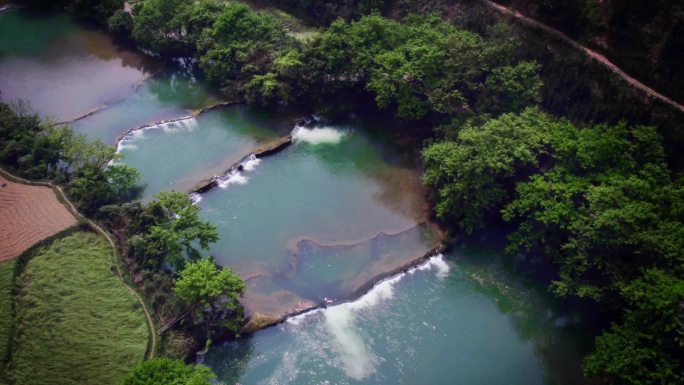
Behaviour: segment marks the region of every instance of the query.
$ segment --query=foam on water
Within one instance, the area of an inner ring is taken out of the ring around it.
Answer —
[[[115,152],[119,153],[123,151],[131,152],[136,151],[138,150],[138,146],[134,144],[129,141],[121,141],[117,147],[117,151]]]
[[[245,159],[241,164],[244,170],[247,171],[252,171],[261,163],[261,159],[257,158],[254,154],[251,154],[250,156]]]
[[[261,162],[254,154],[251,154],[243,160],[240,164],[240,169],[233,169],[224,175],[217,177],[217,185],[221,188],[225,189],[234,184],[243,185],[247,183],[249,179],[244,173],[254,171]]]
[[[248,178],[238,171],[235,171],[219,178],[218,177],[217,183],[220,188],[225,189],[234,184],[241,185],[247,184]]]
[[[317,308],[307,312],[288,318],[287,322],[293,325],[298,325],[306,318],[322,312],[326,312],[333,308],[344,307],[356,311],[372,307],[385,300],[393,298],[394,294],[394,285],[408,275],[412,275],[417,271],[427,271],[435,269],[435,273],[438,278],[445,278],[451,269],[441,253],[431,257],[423,263],[406,271],[376,283],[369,291],[356,300],[342,303],[325,308]]]
[[[412,274],[417,271],[424,271],[434,269],[436,269],[436,276],[441,279],[445,278],[448,274],[450,270],[450,265],[446,262],[441,254],[431,258],[426,262],[420,265],[413,269],[411,269],[406,273]]]
[[[325,311],[325,324],[326,330],[331,337],[333,342],[332,347],[346,375],[352,379],[361,380],[376,372],[375,371],[377,360],[369,350],[366,345],[356,326],[356,316],[351,308],[343,306],[336,306],[330,308]]]
[[[192,193],[188,195],[193,205],[199,204],[202,200],[202,198],[201,194],[197,193]]]
[[[176,120],[143,126],[127,133],[117,142],[117,153],[124,151],[134,151],[139,148],[133,143],[145,138],[145,132],[149,130],[161,130],[166,133],[185,132],[193,132],[198,127],[198,123],[195,117],[189,116]]]
[[[317,127],[309,128],[301,126],[296,126],[292,133],[293,140],[297,141],[306,142],[312,144],[338,144],[347,134],[346,132],[330,127]]]
[[[368,309],[394,297],[395,290],[394,286],[405,277],[413,274],[417,271],[425,271],[434,270],[437,277],[441,279],[447,276],[450,270],[450,266],[445,260],[443,254],[439,254],[430,258],[422,264],[378,283],[365,294],[355,301],[347,302],[325,308],[320,308],[289,318],[286,323],[298,327],[306,318],[316,315],[323,315],[325,332],[331,339],[333,352],[347,376],[356,380],[362,380],[375,372],[378,360],[368,348],[356,325],[356,320],[361,310]]]

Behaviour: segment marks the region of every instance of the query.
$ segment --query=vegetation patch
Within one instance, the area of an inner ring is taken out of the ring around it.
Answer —
[[[6,382],[5,368],[5,364],[9,350],[9,344],[12,321],[12,293],[14,278],[15,260],[0,262],[0,383]]]
[[[111,250],[104,240],[94,234],[81,232],[56,241],[39,251],[33,259],[28,262],[24,271],[17,281],[19,290],[15,307],[16,311],[14,334],[12,338],[12,356],[9,363],[9,374],[16,385],[27,384],[119,384],[135,364],[143,359],[147,344],[147,330],[144,316],[137,302],[111,272]]]

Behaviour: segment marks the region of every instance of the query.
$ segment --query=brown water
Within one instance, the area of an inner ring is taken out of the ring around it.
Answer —
[[[104,33],[76,27],[67,15],[53,16],[33,15],[23,11],[5,11],[0,16],[0,96],[4,101],[26,101],[35,112],[58,121],[68,120],[101,106],[113,104],[128,95],[145,79],[160,69],[159,65],[130,50],[119,47]]]

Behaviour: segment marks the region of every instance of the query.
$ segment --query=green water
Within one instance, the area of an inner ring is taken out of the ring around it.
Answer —
[[[145,187],[142,200],[147,200],[160,191],[165,190],[188,191],[199,181],[220,173],[229,168],[233,163],[238,161],[260,143],[278,136],[277,129],[271,124],[269,119],[249,112],[242,105],[206,112],[198,117],[160,125],[137,131],[120,143],[119,149],[124,158],[123,162],[137,168],[142,174],[142,183]]]
[[[195,110],[218,102],[219,100],[211,91],[208,85],[189,71],[180,66],[172,66],[139,86],[124,98],[101,111],[84,119],[74,122],[72,126],[76,132],[83,133],[94,139],[99,139],[108,144],[115,144],[121,133],[131,128],[162,121],[190,114],[190,110]]]
[[[214,345],[205,358],[225,384],[568,384],[584,383],[579,367],[579,333],[572,328],[577,318],[563,313],[527,285],[492,262],[500,255],[484,246],[498,244],[488,240],[456,250],[406,274],[394,275],[371,290],[372,283],[434,246],[437,234],[425,222],[429,213],[412,151],[394,146],[375,129],[354,124],[296,131],[294,145],[275,156],[246,162],[244,171],[221,178],[221,187],[201,195],[202,217],[217,225],[222,239],[210,251],[220,263],[234,267],[246,278],[247,292],[244,301],[249,313],[275,316],[325,302],[329,307],[299,316],[231,343]],[[116,46],[106,35],[75,25],[67,16],[45,16],[14,10],[0,13],[0,88],[2,100],[26,100],[38,112],[62,121],[103,105],[107,108],[74,124],[75,130],[112,144],[122,133],[135,126],[182,116],[219,100],[203,82],[181,66],[171,66],[164,70],[133,52]],[[237,105],[176,123],[160,125],[133,134],[118,146],[125,160],[143,173],[145,199],[164,189],[186,190],[199,180],[222,172],[258,144],[290,131],[294,113],[265,114]],[[339,305],[345,298],[357,300]]]
[[[397,268],[423,255],[436,244],[434,235],[427,228],[415,227],[425,216],[418,174],[413,167],[403,166],[396,155],[382,157],[390,149],[361,130],[350,127],[327,127],[323,129],[302,129],[294,135],[294,144],[283,152],[255,163],[252,170],[246,170],[221,183],[222,187],[203,194],[201,203],[203,217],[218,227],[221,239],[211,250],[219,263],[231,266],[247,278],[248,288],[245,302],[249,310],[277,317],[287,312],[320,302],[347,298],[376,276]]]
[[[565,317],[550,310],[524,289],[514,287],[515,280],[509,277],[504,282],[478,281],[470,270],[478,269],[452,255],[446,261],[436,258],[430,265],[381,284],[357,301],[298,316],[282,324],[247,337],[215,347],[207,355],[205,361],[225,384],[445,384],[492,385],[579,384],[584,383],[578,361],[578,348],[573,335],[557,325],[566,323]],[[508,289],[504,292],[497,289],[498,284]]]

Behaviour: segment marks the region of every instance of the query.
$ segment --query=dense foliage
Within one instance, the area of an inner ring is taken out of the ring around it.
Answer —
[[[253,10],[242,4],[179,0],[149,0],[135,12],[133,36],[138,44],[164,57],[196,56],[199,60],[199,66],[208,78],[219,85],[228,96],[246,98],[252,104],[270,105],[279,102],[301,101],[316,104],[322,108],[329,106],[328,100],[344,101],[336,105],[338,110],[347,111],[357,108],[370,98],[378,107],[395,109],[398,117],[413,120],[485,112],[516,111],[539,101],[541,86],[539,66],[532,62],[518,61],[513,54],[516,44],[501,26],[495,27],[489,39],[458,28],[435,17],[408,16],[402,23],[379,16],[365,16],[354,22],[335,21],[320,35],[307,44],[295,41],[281,22],[267,13]]]
[[[345,0],[341,1],[337,0],[282,0],[278,2],[295,12],[304,16],[313,23],[321,25],[327,25],[339,18],[346,20],[356,19],[364,15],[375,13],[383,13],[389,11],[392,1],[386,0]]]
[[[673,178],[666,165],[661,140],[654,127],[629,127],[625,123],[579,128],[567,121],[554,118],[535,109],[529,109],[519,114],[505,114],[480,126],[466,125],[454,139],[434,144],[424,150],[425,182],[434,189],[437,214],[442,219],[455,222],[468,231],[480,227],[500,213],[502,218],[515,224],[508,249],[511,254],[523,253],[533,265],[553,264],[557,276],[551,283],[551,291],[562,297],[577,297],[612,312],[623,320],[597,339],[597,351],[588,357],[586,369],[589,375],[610,377],[615,383],[676,383],[681,381],[682,355],[684,348],[682,320],[678,305],[684,297],[682,274],[684,263],[684,186]]]
[[[598,337],[596,341],[596,350],[585,359],[585,370],[590,376],[607,378],[611,383],[626,384],[676,384],[684,382],[684,377],[682,353],[684,345],[684,323],[682,315],[681,305],[684,301],[684,280],[664,270],[650,269],[645,272],[644,276],[621,288],[621,293],[628,305],[621,323],[614,324],[609,331]]]
[[[133,19],[131,14],[121,9],[119,9],[110,16],[107,20],[107,27],[110,33],[111,33],[118,38],[123,40],[127,40],[131,37],[133,29]]]
[[[191,261],[196,261],[202,258],[201,254],[196,248],[195,243],[203,250],[209,249],[209,244],[218,241],[218,234],[215,226],[207,222],[201,221],[199,217],[200,208],[192,203],[185,193],[175,192],[162,192],[156,195],[154,200],[143,208],[128,228],[132,253],[138,262],[143,266],[154,269],[158,268],[162,262],[167,262],[178,270],[183,268],[187,258]]]
[[[122,385],[212,385],[212,380],[215,376],[208,367],[201,365],[188,365],[179,360],[173,360],[166,358],[155,358],[137,364],[132,373],[123,381]]]
[[[680,70],[684,64],[684,4],[678,1],[660,0],[654,1],[642,0],[506,0],[500,2],[511,6],[530,16],[558,29],[607,55],[611,60],[629,73],[680,101],[684,98],[684,82]]]
[[[124,4],[124,0],[26,0],[30,5],[41,8],[52,9],[66,10],[78,18],[98,24],[102,25],[106,25],[109,17],[118,10],[123,9]]]
[[[244,292],[245,285],[241,278],[229,268],[221,269],[210,259],[205,259],[195,262],[188,263],[183,270],[179,272],[178,278],[175,283],[175,293],[188,304],[197,323],[204,325],[207,330],[207,335],[211,338],[212,331],[218,327],[225,328],[235,333],[239,333],[243,320],[243,308],[239,301]]]
[[[212,338],[238,333],[242,325],[244,310],[239,300],[244,292],[244,283],[239,275],[228,268],[223,269],[215,265],[212,259],[203,256],[200,250],[208,250],[210,244],[218,241],[219,237],[215,226],[199,218],[200,207],[192,203],[187,194],[176,192],[160,192],[155,199],[144,207],[138,203],[116,208],[128,224],[126,230],[129,255],[133,257],[140,271],[145,277],[144,290],[159,313],[167,317],[176,317],[189,313],[191,322],[183,324],[190,327],[195,342],[207,341],[205,346],[211,343]],[[182,356],[189,352],[179,351],[173,353]],[[195,345],[191,343],[184,348],[190,348]],[[194,326],[201,326],[196,331]]]
[[[516,43],[508,37],[487,40],[474,33],[459,29],[434,17],[408,17],[401,23],[378,16],[366,16],[355,22],[336,21],[312,44],[310,64],[313,78],[320,79],[312,85],[316,94],[330,97],[334,94],[356,92],[363,90],[370,92],[379,108],[392,108],[400,118],[412,120],[424,119],[432,115],[452,116],[488,111],[505,111],[518,109],[530,103],[538,102],[541,84],[535,63],[516,62],[513,53]]]
[[[13,317],[13,308],[12,304],[13,300],[14,276],[16,263],[13,259],[8,261],[0,261],[0,384],[7,383],[7,375],[5,369],[9,356],[11,332]]]
[[[4,103],[0,103],[0,164],[8,166],[20,175],[36,179],[51,179],[66,183],[67,191],[78,207],[88,214],[93,214],[100,206],[127,201],[136,197],[140,191],[137,185],[139,174],[134,168],[121,164],[109,164],[110,161],[116,161],[121,157],[112,146],[108,146],[99,141],[88,141],[84,135],[76,134],[67,126],[53,126],[43,122],[36,114],[30,113],[20,106],[14,108]]]

